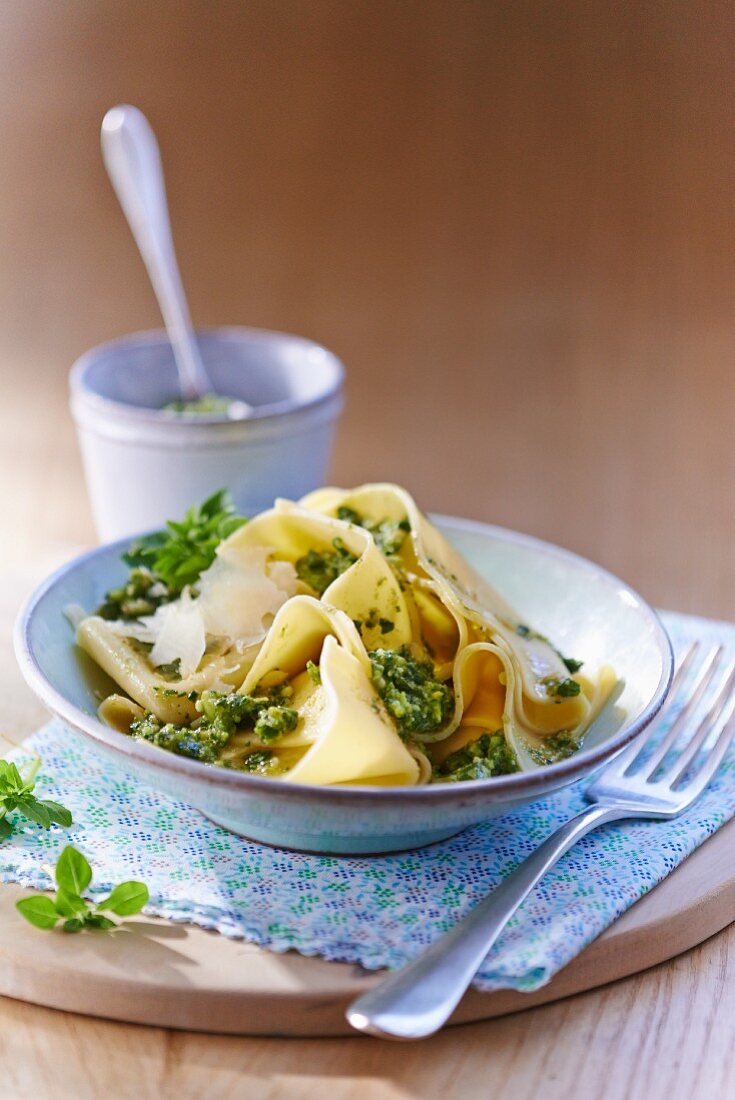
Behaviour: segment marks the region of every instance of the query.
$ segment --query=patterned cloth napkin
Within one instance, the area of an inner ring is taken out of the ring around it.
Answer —
[[[43,763],[36,793],[61,801],[73,811],[75,824],[68,832],[55,827],[48,833],[29,823],[0,846],[0,879],[39,889],[51,888],[45,864],[53,863],[66,842],[83,849],[95,869],[94,897],[104,896],[115,882],[129,878],[144,880],[150,888],[149,914],[195,924],[281,952],[289,949],[373,968],[401,966],[437,938],[561,824],[585,805],[581,786],[575,786],[473,828],[445,842],[420,850],[377,858],[320,857],[269,849],[225,832],[189,806],[168,799],[102,762],[80,737],[54,720],[38,732],[14,756],[22,759],[25,748],[40,753]],[[484,991],[508,987],[529,992],[540,987],[735,813],[735,750],[701,799],[687,813],[670,823],[635,821],[609,825],[587,836],[560,861],[523,905],[485,961],[475,984]],[[696,637],[708,644],[721,641],[735,657],[735,625],[667,613],[663,619],[678,653]]]

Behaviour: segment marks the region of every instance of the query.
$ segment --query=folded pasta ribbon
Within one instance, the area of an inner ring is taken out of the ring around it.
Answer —
[[[402,742],[372,684],[370,660],[355,625],[345,613],[302,594],[289,600],[276,616],[263,647],[240,689],[243,694],[254,694],[286,684],[292,689],[288,704],[299,711],[299,723],[296,730],[279,739],[272,749],[275,754],[303,747],[306,751],[284,776],[292,781],[315,784],[356,783],[384,785],[413,785],[419,779],[419,763]],[[307,672],[309,665],[318,670],[318,676]]]
[[[413,636],[412,625],[406,600],[392,569],[368,532],[358,526],[342,521],[335,517],[318,513],[288,501],[278,500],[274,508],[261,514],[236,531],[224,545],[231,547],[267,547],[274,560],[296,563],[302,560],[311,552],[332,552],[336,544],[356,560],[328,585],[322,594],[324,603],[340,610],[357,622],[367,649],[383,646],[397,648],[410,642]]]

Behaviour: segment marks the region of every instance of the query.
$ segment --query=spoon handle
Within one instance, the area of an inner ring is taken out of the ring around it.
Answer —
[[[176,259],[171,232],[160,154],[154,133],[142,112],[130,105],[120,105],[108,111],[102,123],[101,142],[105,165],[145,264],[173,347],[183,400],[195,400],[212,390],[196,341]]]

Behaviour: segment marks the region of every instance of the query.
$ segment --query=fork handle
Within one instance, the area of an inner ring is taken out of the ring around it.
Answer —
[[[346,1014],[348,1022],[357,1030],[384,1038],[406,1040],[420,1039],[435,1033],[447,1020],[457,1005],[495,941],[532,889],[567,850],[586,834],[601,825],[631,816],[625,807],[596,805],[585,809],[557,830],[487,897],[481,901],[463,918],[418,958],[390,976],[350,1005]]]

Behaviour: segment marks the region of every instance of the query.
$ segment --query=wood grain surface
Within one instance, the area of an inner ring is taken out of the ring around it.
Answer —
[[[258,325],[302,332],[331,346],[348,364],[348,403],[332,468],[337,482],[387,477],[407,483],[426,508],[502,523],[556,541],[599,560],[661,606],[735,618],[735,424],[733,232],[733,13],[726,0],[566,0],[554,5],[537,0],[156,0],[0,0],[0,488],[4,504],[0,560],[31,560],[40,572],[93,535],[65,395],[70,362],[92,343],[158,323],[153,297],[100,163],[96,130],[113,102],[132,101],[149,113],[162,146],[182,267],[197,321]],[[11,1100],[34,1098],[316,1098],[384,1100],[448,1097],[728,1100],[735,1092],[735,933],[731,930],[672,962],[595,992],[498,1020],[455,1029],[419,1046],[396,1046],[362,1038],[319,1041],[219,1038],[94,1021],[0,1000],[1,1095]],[[3,724],[12,737],[26,734],[43,714],[15,677],[5,626],[0,643],[9,689]],[[22,594],[0,588],[0,614],[7,625]]]

